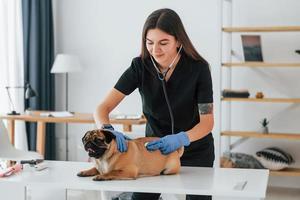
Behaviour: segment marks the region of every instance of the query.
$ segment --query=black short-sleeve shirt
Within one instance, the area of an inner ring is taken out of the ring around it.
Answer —
[[[193,60],[183,53],[169,80],[165,83],[168,96],[174,118],[174,129],[175,133],[182,131],[186,131],[194,127],[200,120],[198,106],[199,103],[212,103],[213,101],[212,81],[209,66],[206,62],[198,61]],[[130,66],[122,75],[114,87],[116,89],[126,95],[130,95],[137,87],[142,98],[143,112],[147,120],[146,131],[146,136],[153,136],[162,137],[168,134],[171,134],[171,121],[167,104],[163,91],[162,82],[158,77],[157,73],[150,59],[143,62],[140,57],[135,57]],[[202,143],[208,140],[212,140],[212,136],[211,134],[198,141],[193,142],[185,151],[186,152],[199,147]]]

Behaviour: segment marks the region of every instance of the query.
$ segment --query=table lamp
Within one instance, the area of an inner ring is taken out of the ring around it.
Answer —
[[[61,73],[65,74],[65,76],[66,84],[65,82],[66,88],[66,111],[68,111],[68,73],[77,72],[82,71],[82,68],[80,64],[79,60],[76,56],[72,55],[64,54],[58,54],[55,59],[54,63],[51,70],[51,73]],[[68,126],[66,123],[66,160],[68,160]]]
[[[25,86],[7,86],[5,87],[9,98],[9,100],[11,107],[12,111],[9,113],[6,114],[11,115],[20,115],[20,113],[16,112],[14,104],[11,97],[10,92],[9,90],[12,89],[23,89],[24,87],[25,91],[25,99],[29,99],[29,98],[37,96],[37,95],[36,91],[34,91],[29,83],[25,83]]]

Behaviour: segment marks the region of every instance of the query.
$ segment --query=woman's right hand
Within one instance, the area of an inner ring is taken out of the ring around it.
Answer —
[[[117,145],[118,150],[122,153],[127,151],[128,147],[128,141],[126,140],[131,140],[131,138],[130,138],[123,133],[115,130],[106,130],[112,133],[115,137],[115,138]]]

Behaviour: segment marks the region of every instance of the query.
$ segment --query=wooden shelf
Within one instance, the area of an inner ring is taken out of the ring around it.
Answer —
[[[234,63],[222,63],[222,66],[225,67],[300,67],[300,63],[274,63],[258,62],[238,62]]]
[[[287,169],[280,170],[278,171],[270,170],[270,175],[273,176],[289,176],[291,177],[300,176],[300,169],[298,168],[285,168]]]
[[[256,98],[221,98],[222,101],[232,101],[249,102],[260,102],[265,103],[263,102],[274,103],[300,103],[300,98],[264,98],[260,99]]]
[[[222,131],[221,134],[221,136],[228,136],[245,137],[262,138],[280,139],[296,140],[300,140],[300,133],[294,133],[296,134],[288,133],[271,133],[265,134],[257,132],[251,131]]]
[[[222,31],[227,32],[295,32],[300,31],[300,26],[274,26],[270,27],[224,27],[223,26]]]
[[[270,175],[275,176],[300,176],[300,169],[298,168],[286,168],[286,169],[278,171],[274,171],[272,170],[270,171]]]

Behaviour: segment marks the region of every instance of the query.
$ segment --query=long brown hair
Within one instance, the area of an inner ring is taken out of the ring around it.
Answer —
[[[187,34],[180,18],[176,12],[170,9],[164,8],[165,9],[160,9],[153,12],[147,18],[143,28],[142,37],[142,42],[141,55],[140,55],[143,60],[148,58],[151,56],[150,55],[146,47],[146,38],[148,30],[157,28],[165,32],[170,35],[174,36],[177,41],[181,44],[182,44],[182,51],[189,57],[195,60],[200,61],[207,63],[207,62],[197,51],[190,40]]]

